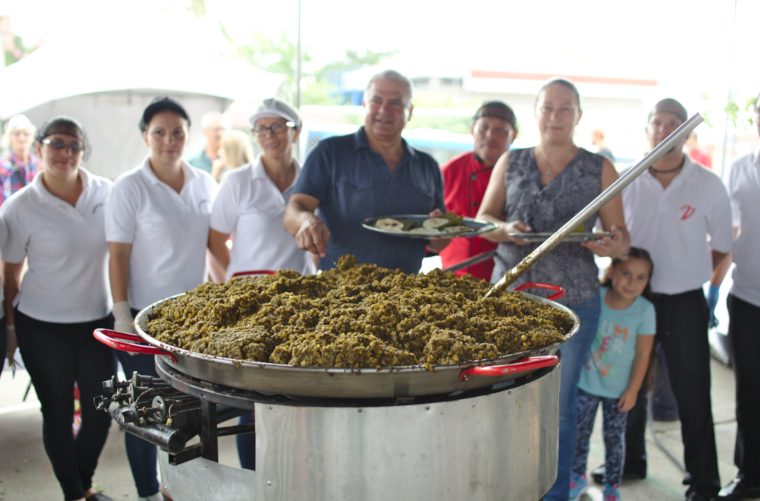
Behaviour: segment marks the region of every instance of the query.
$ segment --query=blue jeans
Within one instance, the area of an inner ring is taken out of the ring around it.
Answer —
[[[237,445],[239,458],[242,468],[250,470],[255,470],[255,445],[256,437],[254,433],[249,433],[247,434],[240,434],[236,436]],[[239,419],[239,425],[249,424],[254,423],[254,418],[252,413],[241,416]]]
[[[585,358],[596,335],[601,306],[599,293],[581,304],[568,307],[576,312],[581,322],[581,327],[578,333],[570,340],[561,346],[561,377],[559,419],[559,442],[557,480],[544,500],[567,501],[569,494],[569,482],[572,464],[575,455],[577,438],[577,387]]]
[[[156,446],[134,435],[124,432],[125,443],[128,459],[139,497],[147,497],[159,492],[159,484],[157,478],[157,450]],[[121,351],[116,351],[117,357],[123,368],[126,378],[130,379],[135,371],[142,375],[149,375],[153,377],[158,377],[155,368],[154,355],[137,354],[133,356]]]

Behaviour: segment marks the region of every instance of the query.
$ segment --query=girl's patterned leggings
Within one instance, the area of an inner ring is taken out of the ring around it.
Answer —
[[[577,407],[577,418],[578,430],[576,450],[572,470],[577,474],[582,475],[586,473],[590,436],[592,432],[597,409],[601,401],[603,414],[603,438],[605,446],[605,469],[604,484],[619,484],[622,478],[625,455],[625,434],[627,413],[620,413],[617,407],[618,399],[607,398],[589,394],[578,388]]]

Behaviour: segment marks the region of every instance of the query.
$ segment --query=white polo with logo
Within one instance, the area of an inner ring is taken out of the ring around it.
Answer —
[[[132,244],[129,271],[128,297],[131,308],[141,309],[158,300],[187,291],[206,281],[207,274],[206,257],[210,216],[217,188],[216,182],[210,174],[190,166],[183,161],[184,185],[179,193],[156,177],[146,158],[142,165],[127,172],[116,179],[112,193],[106,205],[106,237],[108,242]]]
[[[731,290],[731,294],[760,308],[760,148],[753,153],[737,159],[732,163],[728,181],[728,189],[731,200],[733,215],[733,226],[739,228],[734,248],[733,259],[735,266],[732,276],[733,284]]]
[[[51,194],[44,185],[42,175],[37,175],[32,181],[4,203],[0,214],[8,229],[8,237],[2,249],[2,260],[11,263],[22,263],[26,257],[28,266],[13,304],[21,312],[37,320],[58,323],[77,323],[101,319],[108,315],[112,308],[108,277],[108,247],[105,240],[104,205],[112,188],[112,182],[79,168],[83,190],[74,206]]]
[[[677,294],[701,288],[712,276],[712,260],[711,249],[725,254],[732,250],[733,234],[731,219],[731,207],[727,191],[719,177],[707,169],[696,164],[685,155],[683,168],[666,189],[649,171],[642,174],[623,190],[623,205],[626,225],[631,237],[631,246],[643,248],[649,252],[654,263],[654,272],[651,283],[653,293]]]
[[[282,193],[269,177],[260,156],[254,162],[229,172],[221,183],[218,196],[215,201],[211,217],[211,228],[223,234],[232,234],[232,246],[227,273],[228,280],[234,273],[243,271],[288,269],[304,274],[312,274],[316,272],[316,267],[310,253],[298,248],[294,237],[285,230],[283,223],[285,209],[301,170],[300,166],[296,163],[296,171],[292,184]]]

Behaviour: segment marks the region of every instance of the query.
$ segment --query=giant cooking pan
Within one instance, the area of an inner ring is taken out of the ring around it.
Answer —
[[[493,359],[466,362],[454,365],[437,365],[428,370],[421,366],[400,366],[379,369],[371,368],[360,369],[304,367],[258,362],[246,362],[188,351],[156,340],[145,331],[154,308],[172,298],[168,298],[151,305],[139,312],[134,321],[138,336],[99,329],[94,334],[101,341],[117,349],[163,356],[166,363],[181,372],[198,379],[246,390],[299,397],[342,398],[389,398],[444,394],[481,388],[520,377],[541,368],[556,365],[559,361],[555,354],[561,343],[556,342],[546,346]],[[561,292],[545,298],[522,292],[527,297],[569,314],[575,322],[565,337],[566,342],[580,329],[580,320],[572,310],[551,300],[563,296],[564,290],[559,287],[542,284],[523,284],[527,287],[550,288]]]
[[[100,330],[94,332],[97,338],[115,348],[164,356],[170,366],[192,377],[237,388],[261,392],[308,397],[347,398],[379,398],[433,395],[480,388],[511,379],[541,368],[557,364],[558,360],[554,354],[561,343],[554,343],[544,347],[492,359],[467,362],[459,364],[434,366],[432,371],[420,366],[404,366],[376,369],[349,369],[298,367],[272,363],[244,362],[187,351],[159,342],[145,332],[152,311],[162,300],[142,310],[134,321],[139,336]],[[616,181],[509,272],[487,293],[486,297],[499,288],[510,285],[593,213],[597,211],[687,135],[704,119],[696,113]],[[565,341],[575,335],[580,327],[580,320],[573,311],[552,301],[563,294],[542,298],[522,292],[525,296],[570,314],[575,322]],[[151,347],[141,347],[117,341],[113,337],[134,341],[146,341]]]

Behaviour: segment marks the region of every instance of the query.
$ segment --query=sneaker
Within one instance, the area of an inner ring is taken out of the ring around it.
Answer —
[[[618,490],[618,484],[605,484],[604,486],[603,501],[617,501],[622,500]]]
[[[570,484],[569,501],[578,501],[581,497],[588,489],[588,480],[586,475],[580,475],[572,471],[570,479]]]

